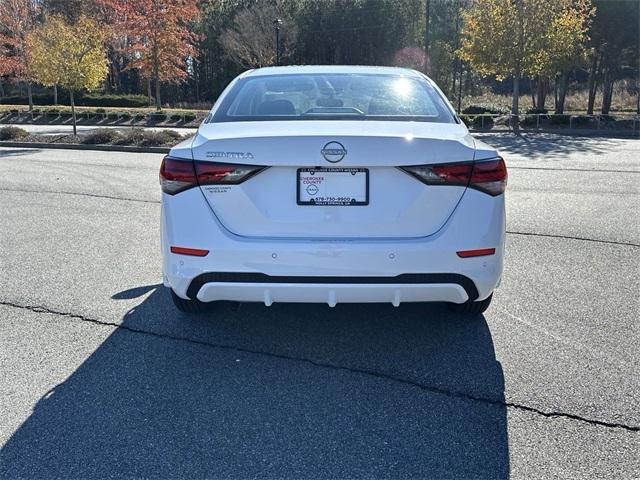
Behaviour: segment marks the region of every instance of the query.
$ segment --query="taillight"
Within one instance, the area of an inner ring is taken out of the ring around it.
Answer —
[[[507,182],[507,170],[503,159],[498,157],[490,160],[484,160],[473,163],[441,164],[401,167],[402,170],[412,175],[422,182],[428,185],[466,186],[473,188],[493,196],[497,196],[505,191]]]
[[[469,186],[473,188],[486,193],[490,195],[495,196],[502,194],[506,190],[508,176],[506,166],[502,158],[498,158],[485,161],[475,162]]]
[[[173,195],[198,185],[225,184],[239,184],[267,167],[235,164],[224,164],[209,162],[184,160],[166,156],[163,160],[160,169],[160,183],[163,192]]]
[[[426,165],[406,167],[402,167],[403,170],[412,175],[422,182],[428,185],[450,185],[467,186],[471,175],[473,163],[459,163],[457,164]]]
[[[248,165],[225,164],[195,161],[195,167],[198,181],[200,185],[221,184],[238,184],[244,181],[268,167]]]
[[[197,185],[196,177],[193,166],[193,162],[190,160],[179,159],[168,156],[165,156],[161,164],[159,176],[161,188],[163,192],[173,195]]]

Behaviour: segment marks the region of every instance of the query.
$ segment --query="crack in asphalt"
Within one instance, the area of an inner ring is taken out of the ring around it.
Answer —
[[[316,367],[369,376],[380,379],[418,388],[422,390],[454,398],[490,405],[518,410],[549,418],[562,418],[581,422],[594,426],[627,430],[631,432],[640,432],[640,426],[630,425],[587,418],[580,415],[565,412],[553,411],[546,411],[518,403],[505,401],[474,395],[459,391],[446,389],[424,384],[413,380],[394,375],[361,368],[343,366],[314,360],[304,357],[297,357],[278,353],[198,340],[187,337],[177,336],[145,330],[69,312],[62,312],[41,306],[25,305],[0,300],[0,305],[26,310],[36,313],[42,313],[65,317],[96,325],[115,328],[130,332],[168,340],[183,342],[223,350],[227,350],[308,364]]]
[[[36,190],[24,189],[4,188],[0,188],[0,191],[20,192],[25,193],[36,193],[59,194],[65,195],[84,196],[96,198],[101,198],[115,200],[135,202],[159,204],[161,202],[158,200],[149,200],[120,197],[105,195],[95,194],[80,192],[57,191],[49,190]]]
[[[610,240],[604,240],[573,236],[566,235],[552,234],[548,234],[528,232],[523,232],[511,231],[507,230],[506,232],[507,234],[528,236],[532,236],[564,239],[584,241],[607,244],[626,246],[636,247],[640,247],[640,244],[631,243],[625,242],[621,242]]]
[[[73,192],[46,190],[34,190],[24,189],[0,188],[0,191],[4,191],[28,193],[43,193],[69,195],[82,196],[86,196],[96,198],[101,198],[114,200],[135,202],[153,204],[160,204],[160,200],[149,200],[129,198],[79,192]],[[640,247],[640,244],[588,238],[574,236],[526,232],[508,231],[507,229],[506,234],[530,236],[565,239],[572,240],[586,241],[598,243],[625,246]]]

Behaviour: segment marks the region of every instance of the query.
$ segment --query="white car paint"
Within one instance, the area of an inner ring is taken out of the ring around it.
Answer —
[[[343,302],[389,302],[396,306],[403,302],[438,301],[457,303],[482,300],[490,296],[501,280],[505,230],[504,194],[493,195],[462,185],[426,185],[398,167],[458,163],[470,164],[497,157],[497,151],[471,137],[463,123],[436,123],[416,121],[303,120],[203,123],[193,139],[172,148],[169,156],[206,165],[208,161],[269,167],[236,185],[197,185],[175,194],[162,194],[162,236],[164,284],[180,298],[209,302],[219,300],[274,302],[319,302],[333,305]],[[365,206],[301,206],[296,203],[296,172],[299,167],[334,167],[369,169],[369,204]],[[412,76],[430,82],[424,75],[411,70],[381,67],[272,67],[249,72],[238,77],[310,73],[366,73]],[[340,142],[348,152],[339,164],[329,164],[320,152],[328,142]],[[461,259],[457,252],[487,248],[496,249],[494,254]],[[205,257],[171,253],[172,246],[208,251]],[[212,109],[213,116],[238,78],[223,93]],[[465,286],[450,279],[466,278]],[[419,275],[428,276],[429,282],[421,283]]]

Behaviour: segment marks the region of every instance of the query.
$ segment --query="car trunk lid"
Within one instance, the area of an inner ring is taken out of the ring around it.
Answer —
[[[236,185],[202,185],[203,194],[219,220],[232,233],[246,237],[312,238],[406,238],[429,236],[440,229],[454,210],[465,190],[461,186],[428,186],[396,167],[472,161],[474,154],[473,139],[462,125],[420,122],[366,121],[305,121],[204,123],[192,143],[194,161],[256,165],[270,167]],[[316,188],[306,189],[321,176],[321,189],[330,183],[335,191],[346,192],[353,188],[363,201],[348,205],[320,205],[307,202]],[[362,191],[368,179],[368,192]]]

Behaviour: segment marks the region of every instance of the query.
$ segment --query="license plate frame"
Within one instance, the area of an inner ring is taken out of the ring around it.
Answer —
[[[297,169],[296,180],[296,203],[300,206],[365,206],[369,205],[370,194],[369,189],[369,169],[357,167],[302,167]],[[352,197],[350,201],[346,201],[343,197],[336,197],[333,199],[319,202],[312,199],[308,201],[301,200],[301,181],[300,177],[303,172],[313,175],[317,173],[340,173],[349,172],[355,175],[364,173],[365,189],[365,199],[360,201]]]

